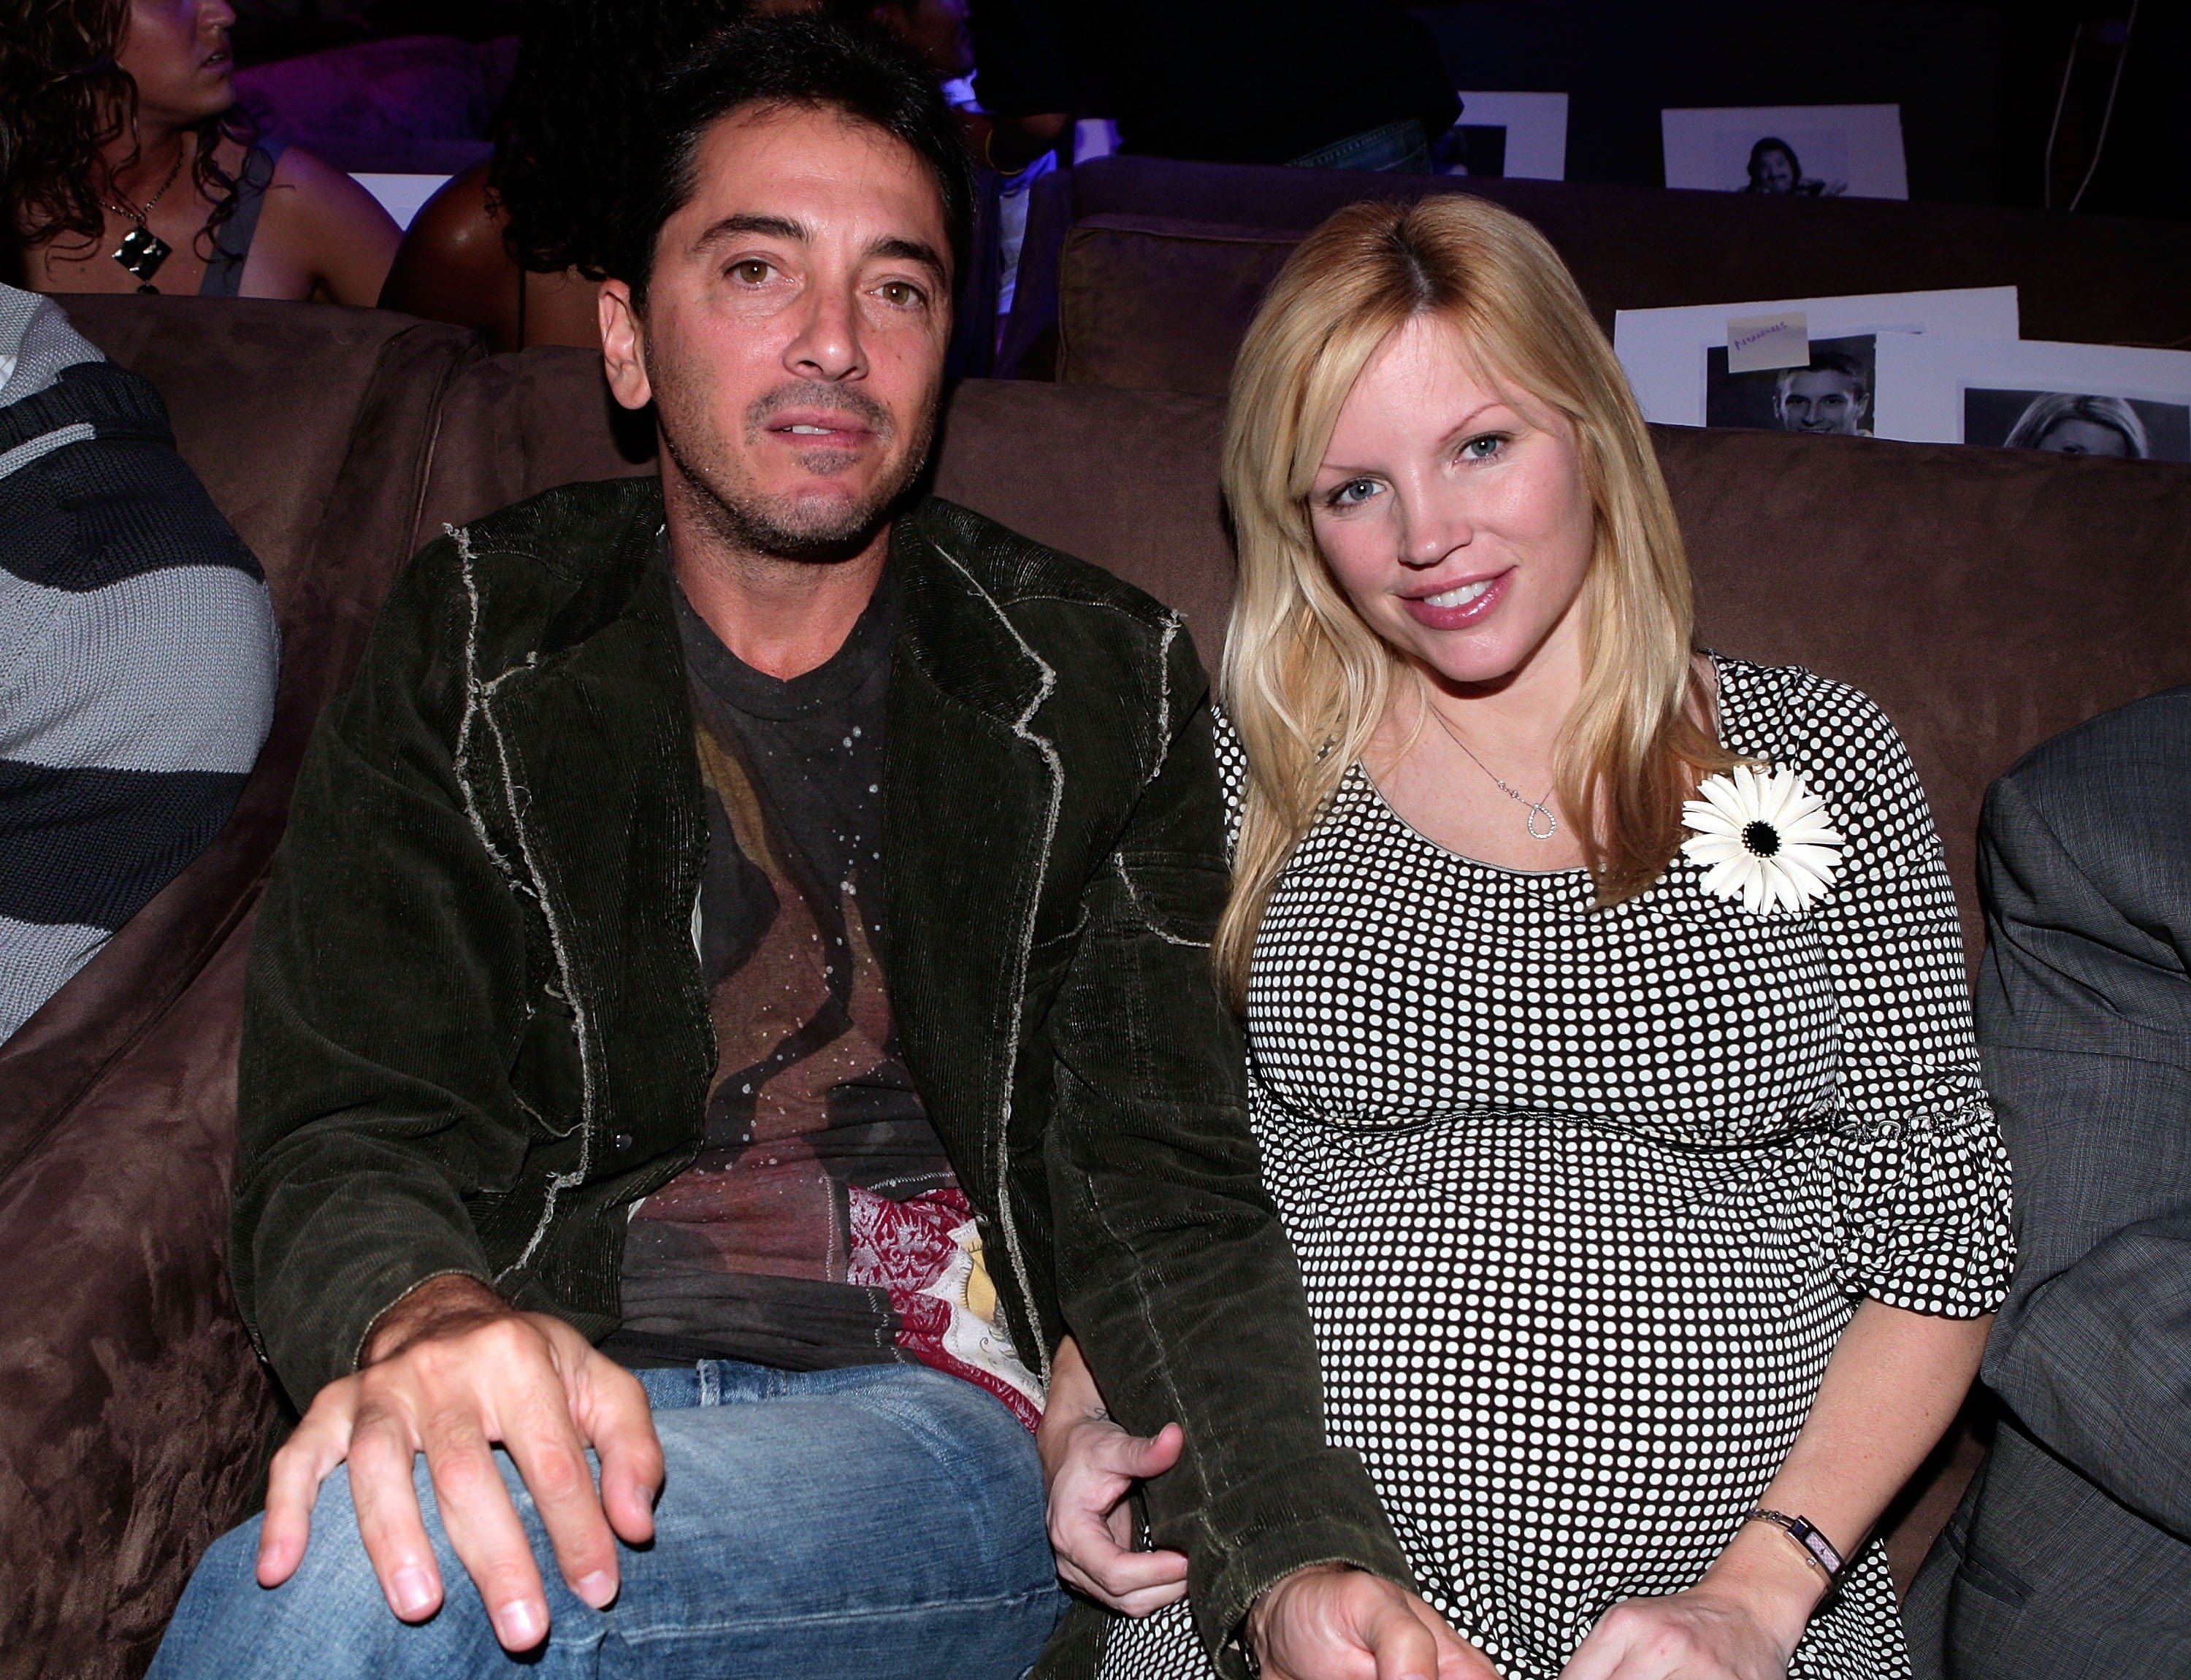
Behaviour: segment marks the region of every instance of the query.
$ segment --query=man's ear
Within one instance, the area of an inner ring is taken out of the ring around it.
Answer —
[[[601,284],[598,302],[598,319],[605,370],[612,394],[622,406],[635,411],[645,408],[653,398],[644,361],[644,326],[627,282],[611,278]]]

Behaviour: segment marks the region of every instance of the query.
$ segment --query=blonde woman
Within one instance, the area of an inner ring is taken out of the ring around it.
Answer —
[[[1617,365],[1559,258],[1529,225],[1476,198],[1346,209],[1305,241],[1273,287],[1242,349],[1224,459],[1242,562],[1218,733],[1234,801],[1236,881],[1214,956],[1246,1020],[1263,1168],[1300,1257],[1323,1351],[1330,1434],[1366,1458],[1429,1603],[1511,1680],[1879,1680],[1909,1671],[1876,1522],[1962,1400],[2009,1273],[2008,1166],[1978,1072],[1954,900],[1922,791],[1892,727],[1864,695],[1816,675],[1695,652],[1683,546],[1646,430]],[[1174,1555],[1121,1552],[1128,1482],[1170,1461],[1172,1440],[1125,1438],[1068,1359],[1044,1426],[1057,1540],[1068,1581],[1142,1619],[1113,1626],[1102,1671],[1112,1680],[1204,1675],[1181,1608]],[[1477,1672],[1446,1648],[1441,1673]]]

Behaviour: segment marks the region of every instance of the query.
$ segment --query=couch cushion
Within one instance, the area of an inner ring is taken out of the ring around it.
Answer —
[[[408,542],[414,552],[452,525],[464,524],[557,485],[654,471],[656,443],[651,410],[642,414],[623,410],[609,394],[599,352],[567,347],[543,346],[475,361],[452,382],[442,406],[439,442]]]
[[[2191,224],[1999,208],[1847,199],[1808,200],[1518,180],[1470,180],[1107,158],[1073,171],[1076,228],[1067,237],[1059,278],[1060,330],[1067,351],[1059,377],[1121,385],[1151,384],[1151,372],[1174,359],[1196,382],[1174,388],[1222,391],[1232,352],[1264,286],[1298,236],[1344,203],[1367,197],[1407,201],[1435,192],[1475,191],[1531,219],[1546,233],[1608,331],[1616,309],[1837,293],[2009,284],[2019,287],[2024,337],[2133,344],[2179,344],[2191,330]],[[1232,230],[1234,247],[1222,248],[1212,224]]]

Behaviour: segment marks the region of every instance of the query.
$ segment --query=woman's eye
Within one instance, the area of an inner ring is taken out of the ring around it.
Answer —
[[[1460,452],[1463,459],[1473,461],[1482,461],[1496,457],[1507,440],[1500,434],[1486,434],[1468,440],[1463,445]]]
[[[1376,493],[1378,487],[1374,480],[1363,479],[1348,482],[1336,488],[1329,498],[1330,504],[1335,507],[1357,506],[1368,500]]]

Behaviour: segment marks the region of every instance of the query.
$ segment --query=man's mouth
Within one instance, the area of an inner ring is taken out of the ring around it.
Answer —
[[[858,448],[871,440],[875,434],[872,429],[851,416],[810,414],[777,418],[766,429],[778,436],[797,440],[802,446]]]

